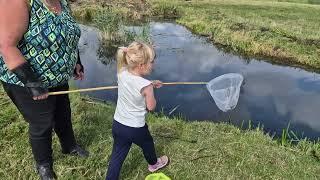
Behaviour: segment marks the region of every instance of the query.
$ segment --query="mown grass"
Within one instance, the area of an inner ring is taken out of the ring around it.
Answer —
[[[295,145],[286,144],[282,146],[259,128],[251,130],[242,130],[229,124],[204,122],[187,122],[177,119],[169,119],[161,115],[153,114],[146,118],[154,138],[158,154],[167,154],[171,159],[171,164],[162,171],[173,179],[177,180],[200,179],[204,180],[215,179],[320,179],[319,157],[320,145],[305,140]],[[108,161],[110,156],[112,145],[111,127],[114,110],[114,105],[97,102],[74,93],[71,97],[74,127],[78,141],[91,152],[91,156],[85,160],[60,154],[60,147],[55,135],[54,139],[54,149],[55,169],[60,179],[104,179]],[[28,141],[28,129],[20,114],[6,96],[1,89],[0,133],[1,138],[0,145],[0,179],[38,179],[33,167],[33,161],[30,147]],[[139,148],[133,146],[123,166],[121,179],[132,180],[142,180],[149,174],[146,168],[147,164]]]
[[[298,3],[271,1],[239,0],[202,0],[195,1],[173,0],[150,0],[153,6],[163,6],[178,7],[180,16],[176,21],[181,24],[187,27],[197,34],[208,36],[214,43],[228,50],[247,57],[253,57],[270,60],[273,62],[314,69],[320,69],[320,34],[319,30],[320,24],[320,5],[304,4],[302,0]]]

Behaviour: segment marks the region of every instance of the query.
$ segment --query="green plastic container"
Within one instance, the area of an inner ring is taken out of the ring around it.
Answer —
[[[154,174],[150,174],[144,179],[147,180],[172,180],[170,178],[163,173],[152,173]]]

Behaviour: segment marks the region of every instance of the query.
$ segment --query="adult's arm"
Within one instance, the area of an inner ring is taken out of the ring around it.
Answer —
[[[26,0],[0,0],[0,52],[9,70],[12,70],[26,62],[24,57],[20,51],[17,47],[18,43],[26,31],[27,31],[29,18],[28,1]]]
[[[23,82],[26,87],[34,100],[44,99],[48,97],[48,90],[42,87],[42,83],[37,79],[29,64],[26,61],[24,57],[20,51],[17,47],[20,40],[24,34],[27,30],[29,21],[29,6],[27,0],[0,0],[0,52],[9,70],[16,74],[20,81]]]

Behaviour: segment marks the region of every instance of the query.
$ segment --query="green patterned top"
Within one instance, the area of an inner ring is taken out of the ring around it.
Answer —
[[[62,12],[57,15],[53,13],[45,6],[41,0],[31,0],[30,4],[31,6],[30,17],[28,29],[18,44],[19,49],[37,76],[43,83],[44,87],[55,87],[64,84],[72,77],[74,68],[77,61],[78,43],[81,32],[78,25],[71,16],[71,12],[66,1],[62,0],[61,1]],[[18,79],[16,75],[9,71],[0,54],[0,80],[9,83],[24,86],[22,82]]]

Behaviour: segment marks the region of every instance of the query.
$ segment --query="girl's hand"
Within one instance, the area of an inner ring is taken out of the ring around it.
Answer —
[[[155,88],[160,88],[164,85],[163,84],[162,82],[158,80],[154,80],[153,82],[152,80],[152,86]]]

